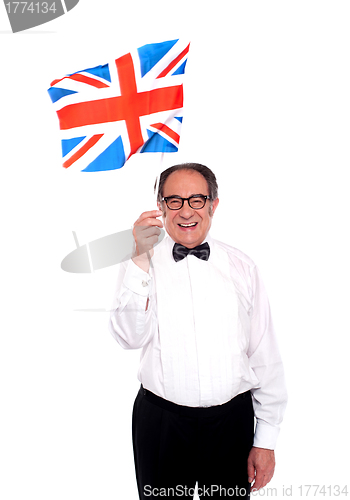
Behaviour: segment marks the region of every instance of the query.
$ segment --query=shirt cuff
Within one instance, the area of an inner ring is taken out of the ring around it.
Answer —
[[[279,434],[279,430],[280,430],[278,426],[274,426],[258,420],[256,424],[256,428],[255,430],[253,446],[255,447],[274,450],[276,446],[277,440]]]
[[[123,282],[125,287],[126,287],[136,294],[146,297],[150,294],[150,284],[151,278],[149,274],[144,271],[131,260],[130,260],[127,267]]]

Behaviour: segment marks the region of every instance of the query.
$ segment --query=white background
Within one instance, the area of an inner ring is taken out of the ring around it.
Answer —
[[[144,44],[185,37],[192,41],[185,82],[185,114],[179,154],[167,155],[165,166],[182,161],[196,161],[209,165],[217,174],[221,202],[214,218],[212,235],[243,250],[257,262],[264,278],[285,363],[290,400],[276,451],[277,463],[275,477],[269,486],[277,488],[280,499],[284,488],[292,486],[292,497],[300,496],[299,484],[345,485],[348,480],[348,383],[347,356],[349,329],[349,99],[350,4],[346,1],[299,0],[289,1],[131,1],[83,0],[67,15],[23,33],[12,34],[4,6],[0,6],[1,270],[0,433],[1,472],[0,497],[5,500],[137,499],[131,441],[131,411],[139,384],[136,378],[139,351],[123,351],[107,331],[107,312],[80,312],[75,309],[110,308],[118,266],[87,275],[68,274],[60,269],[61,259],[75,247],[72,231],[76,231],[80,244],[129,228],[142,211],[156,208],[152,187],[159,164],[159,156],[134,156],[121,171],[73,174],[62,168],[57,118],[46,90],[52,80],[78,70],[102,64]]]

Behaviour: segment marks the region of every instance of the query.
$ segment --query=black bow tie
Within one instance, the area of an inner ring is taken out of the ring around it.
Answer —
[[[177,262],[183,259],[188,255],[194,255],[198,258],[202,260],[209,260],[210,250],[209,244],[206,242],[202,244],[191,249],[177,243],[174,244],[173,251],[173,256],[175,261]]]

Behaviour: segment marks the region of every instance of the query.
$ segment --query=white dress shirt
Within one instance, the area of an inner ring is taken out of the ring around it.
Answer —
[[[145,388],[163,398],[178,404],[193,407],[219,405],[246,391],[251,390],[256,421],[254,446],[274,450],[287,399],[282,365],[273,328],[267,296],[257,268],[250,258],[238,250],[208,236],[206,240],[210,246],[210,256],[208,262],[191,255],[176,263],[172,256],[173,240],[167,236],[155,249],[151,267],[147,274],[132,261],[122,263],[118,279],[115,307],[110,317],[110,331],[119,344],[126,349],[142,348],[138,378]]]

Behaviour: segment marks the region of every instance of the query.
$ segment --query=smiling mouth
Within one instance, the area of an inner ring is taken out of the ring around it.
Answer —
[[[177,224],[181,227],[187,228],[189,227],[193,227],[197,225],[199,223],[195,222],[191,222],[193,223],[183,224]]]

